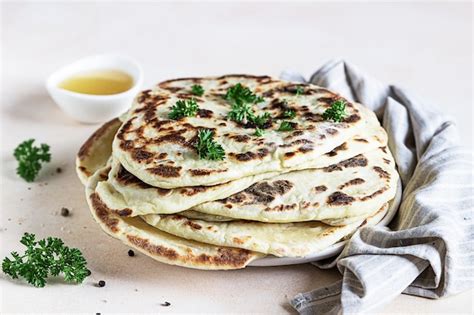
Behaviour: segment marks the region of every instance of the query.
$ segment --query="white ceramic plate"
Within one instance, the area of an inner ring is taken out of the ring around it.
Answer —
[[[291,265],[300,264],[322,260],[336,255],[340,253],[344,247],[347,241],[341,241],[333,245],[320,252],[315,253],[304,257],[278,257],[271,255],[265,257],[254,261],[249,264],[249,266],[263,266],[261,267],[276,266]],[[380,226],[385,226],[389,224],[395,215],[398,209],[401,200],[402,192],[402,187],[400,179],[397,185],[397,191],[394,199],[390,202],[390,206],[387,213],[383,219],[376,225]]]

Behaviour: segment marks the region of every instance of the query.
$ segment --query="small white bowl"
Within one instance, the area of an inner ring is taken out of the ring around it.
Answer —
[[[66,114],[79,121],[85,123],[97,123],[107,121],[124,113],[131,105],[143,82],[143,72],[139,64],[133,58],[115,54],[104,54],[83,58],[60,69],[51,75],[46,82],[46,87],[50,95],[57,104]],[[63,80],[81,72],[105,69],[120,70],[127,73],[133,78],[134,84],[129,90],[121,93],[109,95],[96,95],[77,93],[63,89],[58,86]]]

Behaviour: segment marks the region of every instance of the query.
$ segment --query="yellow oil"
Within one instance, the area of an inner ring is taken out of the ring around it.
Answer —
[[[78,73],[62,81],[58,86],[63,89],[70,91],[84,94],[101,95],[108,95],[117,94],[129,90],[133,85],[133,78],[128,74],[120,70],[105,69],[101,70],[97,70]]]

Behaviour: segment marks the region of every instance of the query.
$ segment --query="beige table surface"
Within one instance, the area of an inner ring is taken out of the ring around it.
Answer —
[[[472,146],[472,4],[404,4],[298,3],[220,4],[216,3],[172,4],[144,3],[140,4],[103,2],[82,4],[48,3],[26,4],[3,3],[1,29],[2,66],[1,75],[1,179],[0,258],[19,248],[18,241],[24,231],[34,232],[40,237],[51,235],[62,237],[68,245],[81,248],[93,273],[82,285],[67,285],[58,280],[40,290],[0,275],[0,313],[21,312],[162,312],[283,313],[293,312],[286,302],[297,293],[330,283],[341,278],[336,270],[322,271],[310,265],[267,268],[248,268],[240,271],[220,272],[199,271],[164,265],[141,255],[131,258],[127,256],[127,247],[103,234],[89,215],[82,188],[74,173],[74,156],[80,145],[97,126],[78,124],[64,115],[46,94],[44,83],[46,76],[57,68],[84,56],[104,52],[121,52],[138,58],[145,70],[145,86],[170,77],[232,73],[279,74],[282,69],[294,69],[307,75],[330,58],[341,57],[355,63],[383,81],[401,84],[439,105],[443,111],[457,119],[466,142]],[[31,137],[51,145],[53,160],[34,184],[27,184],[15,175],[12,150],[20,141]],[[402,295],[377,313],[472,313],[472,291],[437,301]],[[71,209],[73,216],[65,218],[57,214],[63,205]],[[103,289],[93,284],[102,278],[108,283]],[[159,305],[166,301],[172,303],[168,308]],[[54,173],[57,166],[64,170],[61,174]]]

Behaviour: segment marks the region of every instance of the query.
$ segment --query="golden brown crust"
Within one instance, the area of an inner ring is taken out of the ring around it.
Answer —
[[[343,189],[350,186],[359,185],[365,183],[365,180],[361,178],[354,178],[356,179],[352,179],[345,183],[339,186],[338,188],[342,190]]]
[[[245,249],[225,247],[210,245],[203,245],[208,247],[208,253],[204,250],[195,252],[192,247],[186,248],[186,245],[181,244],[172,244],[172,241],[168,241],[170,245],[158,244],[145,237],[138,235],[129,227],[125,226],[122,218],[116,217],[121,214],[111,209],[100,199],[99,195],[93,192],[89,196],[90,204],[96,218],[109,234],[121,239],[125,238],[130,245],[146,253],[150,256],[160,261],[187,267],[209,269],[237,269],[245,267],[250,261],[262,255]],[[188,225],[195,229],[199,229],[203,228],[199,224],[189,221]],[[179,240],[178,237],[173,236],[172,240]],[[181,250],[173,249],[175,245]],[[182,216],[176,215],[177,219]]]
[[[77,154],[77,156],[80,160],[84,160],[87,156],[88,157],[92,148],[104,134],[107,133],[108,129],[115,125],[121,121],[117,118],[114,118],[108,122],[103,125],[91,135],[81,147]]]
[[[118,228],[119,220],[113,217],[110,210],[104,202],[102,201],[97,193],[92,193],[89,198],[90,198],[93,210],[98,218],[111,232],[116,233],[120,230]]]

